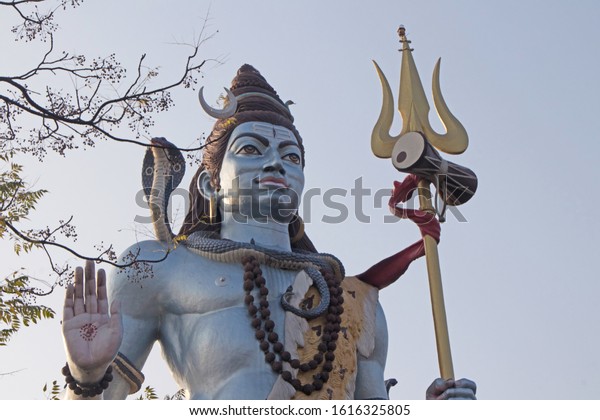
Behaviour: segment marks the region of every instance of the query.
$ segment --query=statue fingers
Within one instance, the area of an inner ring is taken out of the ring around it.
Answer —
[[[73,315],[76,316],[85,313],[84,292],[84,272],[82,267],[77,267],[75,270],[74,296],[73,303]]]
[[[122,339],[122,333],[123,329],[122,322],[122,318],[120,310],[120,301],[115,301],[110,307],[110,317],[109,326],[113,332],[113,334],[116,334],[119,345]]]
[[[456,387],[454,388],[450,388],[443,392],[438,399],[447,400],[477,400],[474,391],[470,388],[460,388]]]
[[[477,389],[477,386],[475,382],[469,379],[463,378],[455,381],[455,386],[457,389],[461,389],[470,390],[472,394],[473,398],[471,399],[476,399],[475,397]]]
[[[116,316],[120,317],[121,315],[121,311],[120,313],[121,307],[121,302],[118,300],[117,300],[111,305],[110,306],[110,313],[111,317]]]
[[[454,386],[454,380],[452,379],[445,380],[441,378],[437,378],[437,379],[433,381],[431,385],[427,388],[426,393],[426,400],[443,399],[447,399],[442,397],[446,391]]]
[[[69,284],[66,289],[63,310],[63,323],[73,318],[74,316],[74,286],[71,284]]]
[[[427,390],[426,397],[428,399],[449,400],[449,399],[458,400],[476,400],[476,383],[468,379],[453,380],[453,379],[444,380],[438,377],[430,386]]]
[[[98,307],[96,285],[95,265],[93,261],[87,260],[85,267],[85,304],[86,312],[93,314],[98,313]]]
[[[108,302],[107,292],[106,285],[106,273],[104,269],[99,269],[97,272],[97,298],[98,314],[108,314],[109,307]]]

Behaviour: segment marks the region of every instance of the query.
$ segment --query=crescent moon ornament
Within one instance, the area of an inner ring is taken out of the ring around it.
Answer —
[[[224,119],[233,116],[236,111],[237,107],[237,100],[235,96],[228,88],[224,88],[227,94],[227,105],[222,109],[217,109],[212,107],[208,104],[204,98],[203,93],[204,87],[201,87],[198,94],[200,103],[204,111],[209,115],[214,118],[219,119]]]

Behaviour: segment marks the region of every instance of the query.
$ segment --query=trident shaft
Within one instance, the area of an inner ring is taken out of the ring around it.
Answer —
[[[468,146],[468,137],[465,129],[449,110],[442,96],[439,81],[439,59],[434,70],[432,88],[435,108],[446,130],[446,134],[438,134],[431,127],[429,120],[429,106],[412,55],[412,50],[406,37],[404,27],[400,27],[398,31],[402,45],[402,60],[398,106],[403,122],[401,133],[397,136],[391,136],[389,132],[393,121],[393,96],[387,79],[377,64],[375,64],[383,89],[383,103],[380,116],[373,130],[371,144],[373,153],[379,158],[390,158],[395,144],[405,134],[411,132],[420,132],[437,149],[443,152],[454,154],[463,153]],[[445,308],[437,243],[430,235],[424,235],[424,242],[438,357],[441,378],[447,379],[454,378],[454,374]],[[419,185],[420,210],[436,214],[432,201],[429,180],[420,180]]]
[[[425,235],[423,239],[425,248],[426,263],[428,275],[433,316],[440,375],[443,379],[454,379],[454,373],[448,329],[445,307],[438,250],[436,241],[430,235]],[[424,211],[435,213],[432,203],[430,187],[428,181],[420,180],[418,189],[420,205],[420,209]]]

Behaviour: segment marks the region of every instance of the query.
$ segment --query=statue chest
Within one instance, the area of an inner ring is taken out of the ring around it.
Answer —
[[[162,311],[174,315],[192,314],[199,315],[205,315],[230,308],[246,307],[245,298],[248,293],[243,286],[244,271],[242,265],[217,262],[198,256],[194,256],[183,264],[179,264],[177,268],[169,277],[169,281],[165,282],[160,301]],[[297,272],[277,269],[266,266],[261,267],[268,291],[267,298],[272,308],[277,310],[282,296],[295,279]],[[250,292],[258,303],[259,290],[255,289]]]
[[[264,352],[260,350],[255,328],[251,325],[252,319],[245,301],[247,294],[243,287],[244,270],[241,264],[224,264],[198,257],[179,267],[177,276],[172,276],[164,286],[164,293],[160,300],[161,312],[160,340],[166,357],[179,384],[198,398],[239,398],[243,390],[258,393],[245,396],[251,399],[267,397],[276,377],[264,358]],[[280,304],[281,297],[293,282],[298,273],[261,266],[267,284],[270,318],[275,324],[274,331],[284,340],[285,312]],[[250,291],[258,303],[259,290]]]

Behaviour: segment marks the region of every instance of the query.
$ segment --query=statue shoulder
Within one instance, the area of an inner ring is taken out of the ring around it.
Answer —
[[[118,267],[114,268],[108,279],[109,290],[132,289],[144,288],[150,290],[158,288],[164,288],[169,282],[189,277],[190,272],[197,272],[215,265],[214,262],[189,250],[184,244],[175,245],[155,240],[145,240],[132,245],[123,252],[118,259]]]
[[[141,263],[155,264],[161,262],[166,261],[167,257],[174,251],[173,247],[163,242],[156,240],[147,240],[139,242],[132,245],[122,252],[118,259],[118,263],[123,266],[132,265],[138,262]]]
[[[152,295],[167,282],[168,266],[173,266],[177,250],[160,241],[148,240],[133,244],[120,254],[116,265],[106,280],[110,298],[133,300],[143,298],[148,301],[153,301]]]

